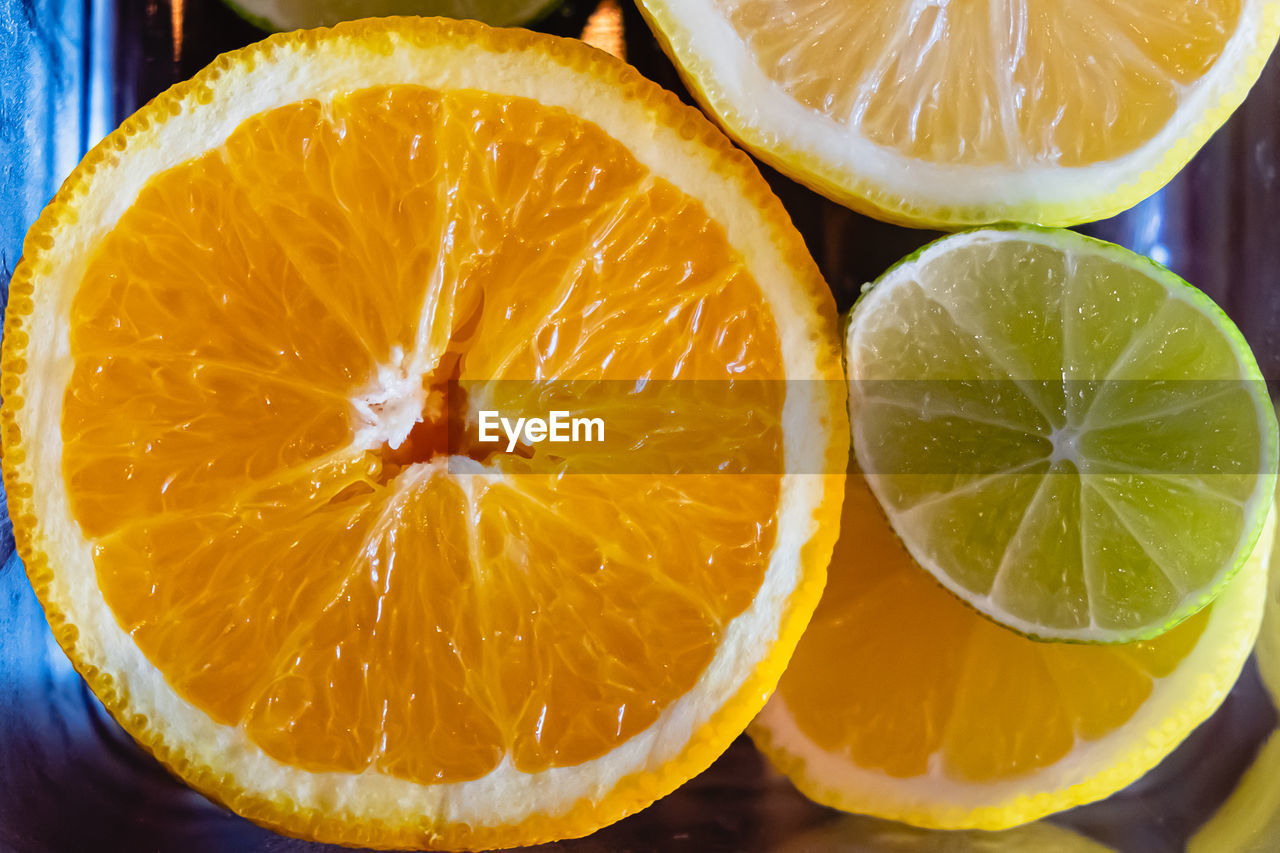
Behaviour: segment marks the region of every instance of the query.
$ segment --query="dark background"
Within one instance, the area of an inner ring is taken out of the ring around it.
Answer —
[[[10,525],[4,516],[0,531],[0,852],[51,853],[66,851],[309,853],[336,849],[283,838],[228,813],[174,780],[120,730],[92,696],[55,644],[13,549]],[[215,0],[0,0],[0,298],[4,298],[24,231],[86,148],[166,86],[192,75],[220,53],[264,36]],[[1208,292],[1242,327],[1274,392],[1280,373],[1280,67],[1274,59],[1244,106],[1167,188],[1121,216],[1079,229],[1149,255]],[[1163,853],[1182,850],[1186,839],[1220,804],[1277,720],[1251,662],[1220,711],[1150,775],[1108,800],[1054,818],[1126,852]],[[836,815],[807,801],[767,766],[744,737],[708,771],[644,812],[586,839],[537,849],[573,853],[604,851],[771,851]],[[818,261],[843,312],[863,284],[937,234],[889,226],[848,211],[762,166]],[[633,6],[622,3],[628,60],[653,79],[692,101]],[[536,27],[568,37],[580,34],[595,0],[571,0]]]

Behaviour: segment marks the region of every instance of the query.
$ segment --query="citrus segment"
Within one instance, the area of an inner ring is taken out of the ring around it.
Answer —
[[[751,728],[753,739],[805,794],[826,805],[936,829],[1003,829],[1110,795],[1155,765],[1221,703],[1247,658],[1262,613],[1258,594],[1265,582],[1269,538],[1215,604],[1154,640],[1106,646],[1032,641],[984,619],[934,582],[899,542],[862,475],[849,476],[841,530],[822,601],[772,700]]]
[[[1118,642],[1155,636],[1206,604],[1252,551],[1269,506],[1276,476],[1276,420],[1254,358],[1236,328],[1208,298],[1161,268],[1122,249],[1067,232],[1018,228],[960,234],[933,244],[884,275],[853,308],[846,341],[856,455],[893,525],[919,563],[972,606],[1011,628],[1041,638]]]
[[[861,211],[906,224],[949,227],[1005,221],[1071,224],[1116,213],[1144,198],[1169,180],[1240,102],[1261,71],[1280,31],[1280,3],[1269,0],[1086,2],[1066,5],[1045,0],[968,3],[917,3],[889,0],[872,4],[766,0],[644,0],[646,17],[699,98],[732,134],[780,170]]]
[[[815,601],[839,479],[845,429],[831,298],[774,198],[743,158],[696,117],[616,62],[560,40],[461,24],[406,19],[273,39],[229,57],[156,101],[88,159],[30,236],[5,342],[5,468],[27,562],[60,641],[126,727],[187,779],[248,816],[296,834],[348,843],[456,847],[524,843],[585,833],[650,802],[713,760],[767,696]],[[544,413],[550,404],[601,416],[609,441],[481,449],[474,436],[480,409]],[[684,387],[715,403],[712,416],[677,422]],[[191,127],[212,125],[225,134],[193,136]]]

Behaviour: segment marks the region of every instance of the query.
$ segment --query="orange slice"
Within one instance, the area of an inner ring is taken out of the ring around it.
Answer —
[[[761,707],[816,603],[835,526],[847,443],[833,301],[798,236],[756,170],[703,119],[621,63],[577,43],[469,23],[402,19],[276,37],[227,56],[147,106],[87,157],[32,230],[12,285],[3,361],[3,469],[22,555],[58,640],[120,723],[182,778],[244,815],[290,834],[353,845],[488,848],[584,834],[648,804],[709,764]],[[478,447],[478,414],[488,406],[516,416],[550,403],[601,418],[606,442]],[[759,393],[718,393],[715,417],[681,424],[671,395],[641,395],[645,383],[724,390],[733,380]]]
[[[823,599],[773,698],[751,729],[752,738],[804,793],[825,805],[933,829],[1001,830],[1104,797],[1132,782],[1161,760],[1223,701],[1249,655],[1260,624],[1274,514],[1258,547],[1216,602],[1154,640],[1108,645],[1036,642],[987,620],[941,587],[911,557],[894,534],[862,475],[849,477],[841,530]]]

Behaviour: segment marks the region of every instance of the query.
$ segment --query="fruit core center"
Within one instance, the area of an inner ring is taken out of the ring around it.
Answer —
[[[505,451],[505,445],[481,442],[470,418],[471,406],[464,385],[460,381],[463,354],[450,351],[443,355],[434,369],[423,372],[407,365],[381,369],[371,389],[353,401],[360,425],[355,434],[355,442],[377,455],[381,462],[379,483],[389,483],[402,471],[414,465],[463,458],[484,464],[490,462],[495,454]],[[521,441],[512,451],[515,455],[532,456],[530,448]],[[393,364],[400,362],[398,352]]]
[[[1080,455],[1078,444],[1079,433],[1075,426],[1067,425],[1060,427],[1054,428],[1049,435],[1052,450],[1050,457],[1051,465],[1063,461],[1069,461],[1073,463],[1078,463]]]
[[[404,401],[406,408],[418,404],[415,419],[412,423],[391,419],[397,430],[376,450],[383,462],[383,479],[389,479],[405,468],[418,463],[427,463],[461,453],[466,431],[467,407],[466,394],[452,377],[440,378],[438,372],[422,378],[419,385],[419,393],[411,396]]]

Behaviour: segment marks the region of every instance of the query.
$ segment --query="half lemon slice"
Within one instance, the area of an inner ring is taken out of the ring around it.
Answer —
[[[1113,645],[1036,642],[990,622],[936,584],[902,547],[862,476],[850,474],[842,526],[822,601],[772,699],[749,730],[754,741],[805,795],[827,806],[933,829],[1002,830],[1109,796],[1152,768],[1220,705],[1239,675],[1257,635],[1271,544],[1269,533],[1215,604],[1155,640]]]
[[[1280,3],[1275,0],[1077,0],[990,0],[962,3],[897,0],[642,0],[641,8],[699,100],[752,152],[790,176],[864,213],[908,225],[948,228],[1005,221],[1066,225],[1110,216],[1133,205],[1167,182],[1237,107],[1259,75],[1280,33]]]

